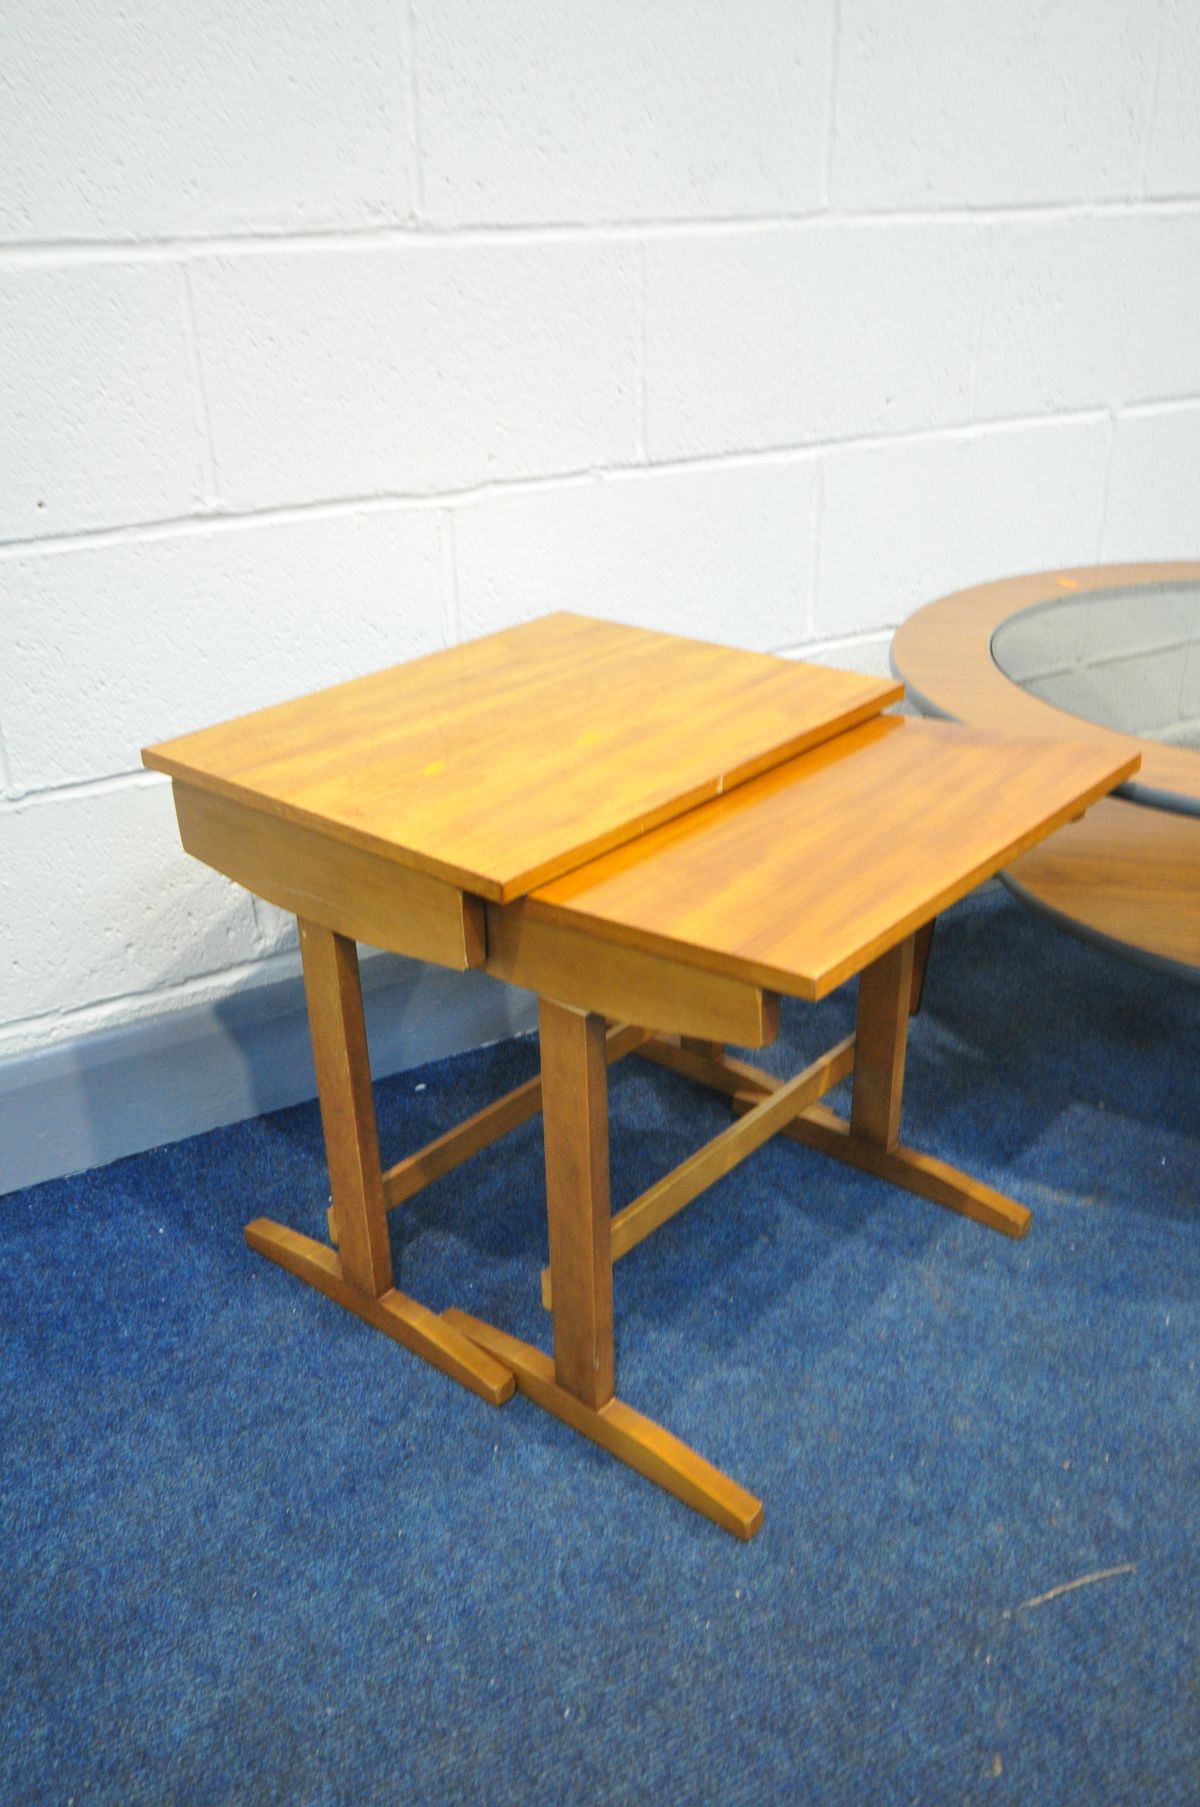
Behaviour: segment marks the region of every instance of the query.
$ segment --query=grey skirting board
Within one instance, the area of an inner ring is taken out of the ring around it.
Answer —
[[[301,977],[296,972],[210,1002],[0,1061],[0,1194],[311,1098],[315,1087]],[[377,1078],[536,1028],[536,1002],[529,994],[510,988],[480,972],[455,973],[388,954],[364,954],[361,965],[372,1069]]]

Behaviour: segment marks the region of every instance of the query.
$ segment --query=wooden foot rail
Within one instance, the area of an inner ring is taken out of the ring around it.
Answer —
[[[721,1052],[718,1044],[711,1044],[717,1052],[708,1054],[661,1036],[654,1036],[637,1050],[639,1057],[730,1095],[750,1088],[766,1092],[777,1090],[784,1082],[765,1070]]]
[[[376,1298],[348,1282],[343,1275],[338,1254],[323,1244],[264,1217],[244,1226],[246,1245],[280,1265],[493,1405],[502,1405],[512,1396],[515,1386],[512,1373],[477,1344],[413,1298],[392,1287]]]
[[[628,1252],[754,1152],[808,1105],[828,1091],[853,1069],[855,1038],[850,1035],[788,1082],[774,1081],[774,1090],[754,1095],[752,1107],[735,1122],[618,1213],[611,1223],[611,1256],[614,1261]],[[542,1299],[547,1309],[553,1308],[550,1269],[542,1273]],[[706,1056],[688,1056],[699,1064],[720,1067]]]
[[[388,1212],[542,1111],[542,1084],[540,1075],[514,1089],[381,1174],[385,1207]],[[654,1032],[626,1025],[612,1025],[606,1035],[606,1061],[611,1066],[649,1040]],[[338,1239],[335,1214],[331,1206],[326,1218],[330,1243],[337,1245]]]
[[[394,1284],[382,1184],[357,955],[354,942],[319,925],[299,919],[300,942],[331,1191],[344,1236],[338,1251],[267,1218],[258,1218],[245,1227],[247,1244],[415,1353],[492,1404],[503,1404],[515,1389],[511,1374],[480,1348]]]
[[[780,1134],[921,1196],[1014,1239],[1025,1237],[1033,1217],[1027,1208],[946,1162],[899,1143],[887,1150],[854,1134],[849,1123],[824,1107],[815,1104],[785,1126]],[[751,1111],[758,1102],[753,1094],[745,1094],[733,1100],[734,1111]]]
[[[1026,1235],[1032,1219],[1027,1208],[949,1164],[900,1143],[899,1132],[909,1016],[919,1009],[933,934],[932,921],[863,970],[860,980],[856,1035],[831,1054],[850,1048],[852,1058],[835,1076],[840,1079],[853,1068],[855,1080],[851,1119],[848,1123],[814,1100],[809,1100],[774,1131],[928,1199],[1014,1239]],[[773,1075],[719,1051],[705,1052],[699,1044],[674,1045],[659,1038],[644,1045],[638,1054],[730,1096],[733,1108],[743,1124],[760,1119],[766,1103],[777,1100],[784,1085]],[[614,1258],[623,1251],[617,1229],[623,1215],[636,1211],[675,1181],[673,1174],[613,1220]],[[543,1274],[543,1300],[549,1304],[547,1281]],[[666,1219],[660,1215],[642,1234]]]
[[[763,1522],[762,1502],[662,1427],[613,1396],[596,1408],[589,1406],[557,1381],[554,1362],[536,1348],[453,1307],[442,1315],[447,1326],[477,1344],[514,1376],[517,1388],[535,1403],[742,1541],[752,1539]]]

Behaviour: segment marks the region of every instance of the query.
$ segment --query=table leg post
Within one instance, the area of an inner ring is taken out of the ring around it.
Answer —
[[[299,934],[313,1050],[342,1273],[349,1283],[377,1299],[392,1286],[392,1269],[356,948],[354,942],[328,929],[300,919]]]
[[[603,1018],[543,998],[539,1007],[549,1235],[554,1317],[554,1360],[494,1326],[452,1308],[443,1315],[447,1324],[469,1337],[512,1372],[521,1391],[540,1406],[741,1539],[753,1537],[762,1523],[762,1503],[652,1420],[642,1416],[615,1396],[605,1025]]]
[[[914,937],[909,937],[864,969],[860,976],[851,1116],[848,1123],[820,1104],[811,1105],[779,1132],[821,1152],[905,1188],[1009,1236],[1024,1237],[1031,1221],[1028,1209],[945,1162],[900,1144],[899,1137],[909,1018],[914,996]],[[734,1110],[746,1113],[762,1100],[760,1091],[748,1089],[734,1098]],[[918,932],[916,958],[927,958],[929,937]]]
[[[356,949],[354,942],[328,929],[300,919],[300,942],[331,1191],[338,1229],[337,1250],[269,1219],[257,1218],[244,1228],[247,1244],[493,1404],[502,1404],[516,1390],[512,1373],[431,1310],[394,1288]]]
[[[602,1017],[543,999],[539,1007],[550,1263],[553,1280],[555,1373],[559,1385],[593,1409],[606,1405],[614,1393],[614,1353],[605,1022]]]
[[[899,1140],[908,1028],[913,988],[914,937],[910,936],[862,970],[859,982],[854,1077],[850,1125],[852,1134],[890,1151]]]
[[[932,918],[915,932],[913,939],[913,961],[910,1015],[918,1015],[922,1006],[928,967],[936,925],[936,918]]]

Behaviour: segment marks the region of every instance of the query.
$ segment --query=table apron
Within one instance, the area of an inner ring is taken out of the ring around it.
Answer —
[[[186,851],[281,908],[351,939],[458,970],[483,965],[485,953],[482,901],[450,884],[316,830],[175,779],[173,789],[181,838]]]
[[[487,972],[506,981],[529,988],[543,997],[619,1021],[745,1047],[763,1047],[775,1040],[779,1026],[779,994],[660,954],[633,948],[528,915],[518,903],[505,906],[486,904]]]

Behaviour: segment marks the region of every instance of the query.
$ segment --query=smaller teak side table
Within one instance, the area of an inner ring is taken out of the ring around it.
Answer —
[[[1017,738],[882,713],[902,692],[897,684],[561,613],[147,749],[145,764],[170,774],[185,849],[297,917],[332,1197],[328,1245],[263,1217],[246,1226],[247,1243],[494,1404],[520,1391],[725,1528],[748,1539],[763,1520],[760,1501],[615,1394],[612,1264],[765,1141],[780,1132],[1011,1235],[1024,1235],[1030,1216],[1020,1204],[899,1141],[906,1040],[936,914],[1127,778],[1138,762],[1093,744]],[[542,1075],[384,1172],[379,1157],[356,952],[358,940],[458,970],[479,967],[538,993]],[[539,1110],[544,1117],[549,1253],[542,1294],[553,1315],[553,1357],[461,1311],[431,1312],[395,1285],[386,1213]],[[736,1116],[725,1131],[613,1217],[609,1202],[607,1065],[636,1052],[728,1094]],[[726,1044],[761,1048],[777,1035],[781,994],[814,1001],[860,973],[856,1032],[786,1083],[725,1052]],[[823,1094],[853,1074],[849,1120],[821,1105]]]

